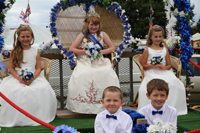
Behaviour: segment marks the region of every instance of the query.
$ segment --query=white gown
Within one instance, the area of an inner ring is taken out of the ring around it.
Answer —
[[[167,101],[166,99],[166,104],[176,108],[177,110],[178,115],[182,115],[187,114],[186,96],[185,89],[184,85],[183,84],[175,75],[171,70],[161,70],[158,68],[153,68],[145,71],[145,76],[139,88],[138,108],[137,110],[141,109],[141,108],[150,103],[150,100],[147,98],[146,93],[147,93],[146,86],[149,81],[155,78],[163,79],[164,80],[168,83],[169,87],[169,95]],[[148,57],[147,64],[150,64],[151,62],[152,57],[157,56],[161,56],[163,59],[162,64],[165,65],[166,65],[166,58],[165,60],[166,54],[166,49],[164,46],[163,50],[154,50],[148,47]]]
[[[16,78],[14,78],[12,74],[11,75],[3,79],[3,80],[0,85],[0,90],[4,95],[18,106],[27,112],[43,121],[48,123],[52,121],[55,117],[57,108],[56,96],[49,83],[45,78],[44,76],[40,75],[28,86],[25,85],[20,83],[19,82]],[[0,111],[0,127],[4,127],[25,126],[33,126],[40,125],[37,123],[20,112],[7,103],[4,99],[0,97],[0,104],[2,105]],[[33,48],[28,49],[30,50],[24,50],[23,53],[24,54],[23,59],[24,62],[28,62],[25,64],[21,64],[22,69],[26,68],[34,73],[36,62],[37,50]],[[21,74],[21,69],[16,67],[16,71],[20,74]]]
[[[79,55],[77,58],[77,64],[72,74],[69,82],[68,85],[67,103],[66,105],[67,109],[68,109],[74,112],[89,114],[97,114],[105,109],[103,105],[101,103],[102,94],[105,88],[109,86],[115,86],[119,87],[119,81],[117,76],[115,72],[112,68],[111,61],[107,58],[101,58],[96,60],[96,65],[91,63],[90,57],[89,59],[87,55]],[[86,41],[88,40],[84,39],[83,38],[83,42],[80,46],[80,48],[84,48],[87,44]],[[99,42],[103,45],[103,40],[102,38]],[[95,38],[97,38],[97,36],[95,33]],[[101,32],[100,36],[101,35],[103,37]]]

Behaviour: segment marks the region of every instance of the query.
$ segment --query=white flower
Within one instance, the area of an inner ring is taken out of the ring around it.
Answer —
[[[125,10],[122,10],[121,14],[122,16],[125,12]]]
[[[185,17],[186,13],[185,15],[184,11],[180,11],[182,12],[179,12],[179,16],[181,17]]]
[[[98,54],[98,52],[96,51],[94,51],[94,56],[95,58]]]
[[[148,127],[147,128],[148,133],[153,133],[160,130],[158,129],[157,125],[151,125]]]
[[[177,130],[177,126],[176,128],[172,123],[167,123],[164,125],[164,129],[167,131],[171,131],[172,130],[176,131]]]
[[[142,43],[140,40],[137,44],[137,46],[140,46]]]
[[[174,13],[174,16],[178,16],[179,13],[177,8],[176,8],[173,13]]]
[[[89,55],[90,56],[91,56],[90,51],[87,50],[85,53]]]
[[[7,5],[9,0],[5,0],[4,3],[6,7]]]
[[[99,49],[100,49],[100,46],[97,44],[95,44],[95,47]]]
[[[89,42],[88,44],[88,48],[94,48],[94,43],[93,42]]]
[[[157,127],[162,127],[164,123],[163,122],[162,120],[158,119],[154,119],[153,121],[155,125],[159,126]]]

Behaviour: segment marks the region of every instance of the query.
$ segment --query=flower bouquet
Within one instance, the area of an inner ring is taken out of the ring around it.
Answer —
[[[100,46],[97,44],[92,43],[94,42],[89,42],[85,48],[84,50],[86,50],[86,54],[87,52],[88,56],[91,60],[91,62],[97,61],[96,60],[97,57],[100,58],[103,56],[100,50]]]
[[[29,71],[28,70],[28,69],[23,70],[22,68],[21,73],[21,75],[19,75],[22,79],[28,82],[30,79],[34,78],[34,76],[33,72]]]
[[[172,47],[178,49],[180,48],[180,43],[181,37],[179,36],[175,36],[174,38],[172,37],[169,38],[166,42],[167,47],[170,48]]]
[[[2,72],[6,70],[5,67],[5,66],[1,61],[0,64],[0,69]]]
[[[150,133],[170,133],[173,129],[173,131],[177,131],[177,127],[176,127],[170,123],[167,123],[164,125],[163,121],[159,119],[156,119],[152,122],[154,122],[154,125],[149,125],[151,126],[147,127],[147,132]]]
[[[129,42],[131,43],[127,46],[130,47],[134,49],[138,49],[138,48],[142,43],[140,39],[139,38],[135,38],[135,40],[131,35],[130,40]]]
[[[155,56],[151,59],[151,63],[152,65],[159,64],[163,64],[161,63],[163,59],[163,58],[160,57],[162,56]]]

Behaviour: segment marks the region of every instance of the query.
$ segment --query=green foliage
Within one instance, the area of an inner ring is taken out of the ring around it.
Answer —
[[[191,32],[192,35],[198,32],[200,32],[200,19],[199,19],[195,28],[192,29]]]
[[[0,8],[3,9],[11,7],[14,3],[14,1],[13,0],[9,0],[7,6],[6,7],[2,7],[2,5]],[[5,14],[1,13],[0,16],[0,20],[4,25],[5,21],[4,18],[5,20]]]
[[[161,25],[165,30],[166,20],[166,16],[164,8],[164,2],[163,2],[159,0],[125,0],[127,1],[121,0],[116,0],[116,2],[118,2],[126,12],[125,14],[127,15],[129,19],[129,23],[131,26],[131,32],[133,37],[146,38],[144,37],[148,34],[149,26],[149,19],[151,11],[150,10],[150,6],[151,4],[154,11],[154,14],[151,16],[154,17],[153,22],[155,24]]]
[[[89,0],[90,3],[95,2],[99,3],[98,4],[98,6],[103,7],[107,7],[114,1],[110,0],[103,0],[102,4],[101,2],[100,4],[99,0]],[[68,8],[69,7],[73,6],[75,5],[70,5],[69,0],[60,0],[60,2],[65,2],[66,4],[64,8],[62,9],[64,10]],[[80,7],[81,4],[86,2],[86,0],[82,0],[82,1],[77,3],[77,5],[79,5]]]

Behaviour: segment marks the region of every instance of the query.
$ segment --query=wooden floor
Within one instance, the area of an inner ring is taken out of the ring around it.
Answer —
[[[56,117],[59,118],[77,118],[92,117],[96,117],[96,114],[82,114],[69,111],[71,110],[63,109],[58,109],[57,112]],[[124,106],[123,105],[122,109],[128,108],[129,109],[134,110],[138,109],[136,107]]]

